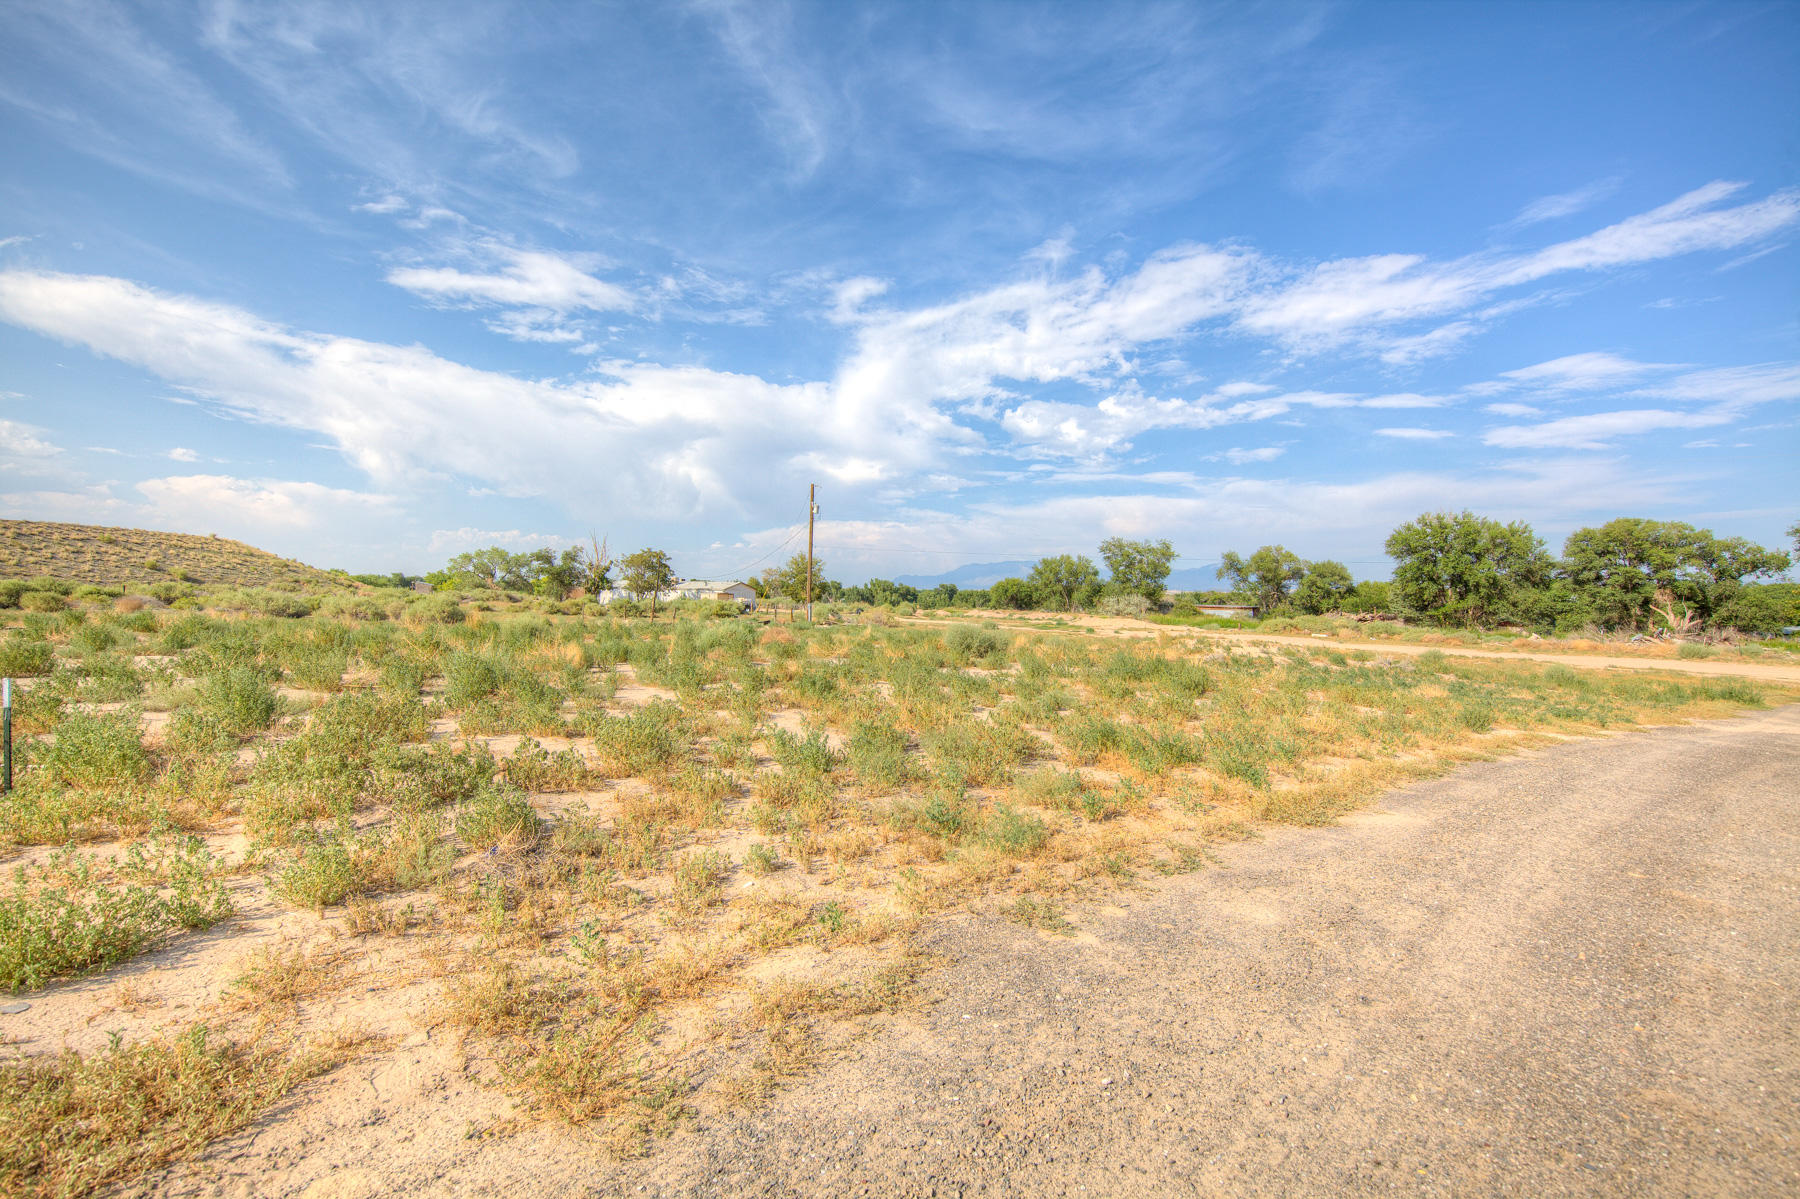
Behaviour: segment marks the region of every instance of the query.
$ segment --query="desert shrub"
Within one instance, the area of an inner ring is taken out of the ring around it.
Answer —
[[[1137,617],[1145,615],[1150,609],[1149,601],[1143,595],[1132,594],[1128,595],[1112,595],[1103,597],[1100,603],[1100,612],[1105,615],[1119,617]]]
[[[707,849],[691,852],[676,860],[670,870],[672,885],[670,899],[679,913],[692,915],[720,901],[723,884],[729,873],[730,859],[719,851]]]
[[[982,823],[976,837],[978,843],[997,852],[1011,856],[1026,856],[1037,852],[1048,840],[1049,833],[1043,819],[1002,804],[996,806]]]
[[[113,859],[103,863],[68,847],[36,866],[16,869],[9,889],[0,895],[0,987],[10,991],[41,987],[45,982],[129,959],[177,930],[208,927],[230,914],[231,906],[216,862],[196,838],[180,838],[174,841],[134,846],[123,863]]]
[[[134,642],[134,638],[110,623],[93,622],[83,626],[70,635],[68,644],[71,649],[84,655],[102,653]]]
[[[305,646],[287,655],[284,665],[289,681],[296,687],[309,690],[333,692],[343,689],[343,675],[349,669],[349,656],[344,650],[321,646]]]
[[[1677,657],[1683,659],[1702,659],[1714,657],[1716,653],[1715,647],[1697,642],[1682,642],[1677,649]]]
[[[270,889],[277,897],[293,906],[321,911],[365,890],[374,871],[374,855],[351,834],[334,830],[318,834],[283,858],[269,880]]]
[[[851,769],[866,787],[894,787],[904,782],[911,772],[911,764],[908,754],[908,735],[888,722],[863,721],[856,724],[847,745],[847,759]]]
[[[499,765],[490,751],[481,743],[459,748],[442,743],[426,745],[395,744],[378,748],[373,758],[377,777],[376,786],[387,793],[396,805],[421,808],[461,802],[474,796],[493,781]]]
[[[999,632],[959,623],[945,634],[944,645],[953,660],[966,664],[977,662],[989,663],[1003,656],[1010,640]]]
[[[461,804],[456,811],[455,826],[457,835],[470,850],[480,850],[496,847],[514,847],[526,844],[535,839],[539,826],[538,817],[524,792],[507,784],[492,783]]]
[[[650,775],[666,770],[688,754],[691,742],[680,726],[681,709],[673,703],[657,702],[639,708],[627,715],[615,717],[597,714],[584,721],[582,727],[594,740],[594,747],[601,769],[615,776]]]
[[[25,612],[50,613],[63,611],[68,605],[64,595],[51,591],[26,591],[20,595],[17,606]]]
[[[151,763],[140,738],[138,713],[132,710],[104,713],[66,712],[55,726],[54,742],[31,747],[31,760],[51,782],[87,789],[128,786],[139,781],[150,771]]]
[[[46,641],[32,639],[15,634],[0,640],[0,676],[16,678],[41,676],[49,674],[55,661],[52,646]]]
[[[829,773],[843,763],[843,755],[831,747],[824,730],[808,730],[804,736],[798,736],[778,727],[769,733],[767,740],[771,755],[784,769],[822,775]]]
[[[272,685],[260,671],[244,666],[234,666],[203,676],[192,708],[178,714],[176,720],[188,715],[205,721],[209,727],[233,737],[247,736],[269,729],[279,710],[279,700]]]
[[[404,617],[408,622],[421,625],[449,625],[462,624],[466,619],[466,614],[454,598],[444,595],[427,597],[410,603],[405,610]]]
[[[332,745],[343,753],[366,760],[383,744],[423,741],[430,728],[430,715],[418,696],[385,696],[369,692],[351,692],[336,697],[314,710],[307,727],[307,736],[320,743]]]
[[[468,709],[480,700],[496,693],[507,683],[510,672],[504,663],[487,655],[469,651],[458,651],[452,654],[446,665],[446,688],[444,698],[446,704],[453,709]]]
[[[552,753],[531,737],[525,737],[505,763],[506,775],[509,781],[527,790],[536,792],[573,791],[585,785],[589,774],[587,763],[575,749],[569,748]]]
[[[114,653],[95,653],[87,656],[75,669],[74,676],[78,681],[79,696],[84,702],[107,703],[133,699],[141,695],[144,689],[144,677],[128,655]]]

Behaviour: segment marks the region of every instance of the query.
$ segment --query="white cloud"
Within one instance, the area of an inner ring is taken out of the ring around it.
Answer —
[[[197,463],[201,458],[196,451],[183,447],[175,447],[167,452],[167,457],[175,461],[185,463]]]
[[[1358,401],[1358,406],[1373,409],[1422,409],[1444,407],[1452,402],[1448,397],[1410,393],[1397,393],[1370,397]]]
[[[1676,428],[1702,428],[1727,423],[1731,416],[1709,412],[1693,413],[1652,409],[1607,412],[1568,417],[1533,426],[1508,426],[1489,430],[1483,437],[1487,445],[1511,448],[1532,448],[1603,449],[1619,436]]]
[[[637,363],[601,363],[601,378],[570,384],[525,380],[448,361],[427,350],[289,330],[233,308],[165,294],[107,277],[0,272],[0,318],[145,368],[186,391],[252,420],[324,434],[349,459],[379,482],[460,475],[510,495],[548,496],[586,510],[595,502],[627,504],[671,518],[746,511],[764,501],[763,489],[745,484],[818,454],[828,478],[891,477],[935,466],[946,442],[960,440],[947,418],[892,390],[869,394],[853,406],[836,400],[828,383],[777,385],[749,375]]]
[[[47,460],[62,455],[62,449],[45,439],[46,431],[39,427],[15,421],[0,418],[0,453],[14,460]]]
[[[1509,224],[1515,228],[1571,216],[1614,194],[1622,181],[1618,177],[1597,181],[1572,191],[1543,197],[1525,206]]]
[[[1674,364],[1641,363],[1607,352],[1586,352],[1567,356],[1502,373],[1502,377],[1517,384],[1553,391],[1576,391],[1601,389],[1649,374],[1678,368]]]
[[[1377,435],[1390,438],[1405,440],[1438,440],[1456,436],[1452,431],[1417,427],[1387,427],[1374,430]]]
[[[1634,396],[1677,401],[1696,405],[1688,409],[1643,408],[1576,415],[1531,426],[1505,426],[1489,430],[1484,436],[1485,444],[1514,448],[1553,448],[1600,449],[1622,436],[1671,429],[1693,429],[1715,427],[1734,422],[1760,404],[1800,401],[1800,363],[1771,363],[1752,366],[1693,371],[1630,392]],[[1497,412],[1504,406],[1494,405],[1488,410]]]
[[[1733,207],[1719,207],[1745,185],[1718,181],[1660,207],[1582,237],[1534,251],[1499,255],[1477,255],[1437,264],[1420,255],[1388,254],[1323,262],[1285,284],[1263,288],[1245,300],[1237,323],[1242,329],[1305,347],[1336,346],[1395,324],[1467,311],[1500,290],[1532,283],[1560,273],[1614,268],[1704,250],[1730,249],[1760,240],[1800,222],[1800,189],[1789,189]],[[1404,355],[1410,341],[1373,343],[1377,350],[1394,346]]]
[[[425,268],[397,268],[386,274],[387,281],[432,301],[499,305],[564,313],[579,311],[630,311],[636,304],[629,290],[598,278],[589,272],[604,261],[593,255],[558,255],[542,251],[526,250],[485,242],[472,249],[493,268],[482,272],[467,272],[449,267]]]
[[[1285,454],[1285,448],[1280,445],[1255,448],[1231,448],[1211,457],[1236,465],[1242,465],[1272,461]]]
[[[1499,402],[1486,405],[1483,410],[1497,415],[1513,417],[1525,417],[1543,415],[1543,409],[1527,404],[1512,402]]]
[[[224,522],[238,529],[287,531],[327,529],[347,518],[360,524],[370,516],[394,508],[393,497],[324,486],[316,483],[260,479],[251,480],[219,475],[192,475],[147,479],[136,485],[163,526],[190,529],[219,527]]]
[[[497,545],[516,551],[543,547],[560,548],[576,543],[566,535],[526,532],[519,530],[486,530],[465,526],[454,530],[436,530],[431,533],[427,547],[433,553],[456,552]]]

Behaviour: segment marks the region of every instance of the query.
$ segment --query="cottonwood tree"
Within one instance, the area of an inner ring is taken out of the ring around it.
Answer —
[[[1073,612],[1076,595],[1086,587],[1099,582],[1099,573],[1094,563],[1084,555],[1061,555],[1040,559],[1034,566],[1026,582],[1046,597],[1058,601],[1069,611]]]
[[[772,593],[785,597],[797,603],[804,602],[807,596],[808,560],[805,554],[794,554],[784,566],[765,573],[766,584]],[[816,557],[812,560],[811,575],[813,599],[825,599],[824,560]]]
[[[1293,597],[1294,605],[1303,612],[1316,615],[1331,611],[1342,611],[1357,587],[1349,569],[1341,563],[1329,560],[1308,563],[1304,576],[1300,581]]]
[[[1250,595],[1259,609],[1266,615],[1286,602],[1289,594],[1305,575],[1307,564],[1299,556],[1279,545],[1261,547],[1246,559],[1229,550],[1222,557],[1218,573],[1231,580],[1236,590]]]
[[[1142,595],[1148,602],[1157,603],[1162,599],[1176,554],[1169,540],[1135,541],[1115,537],[1104,540],[1099,547],[1099,553],[1109,572],[1109,588],[1117,592]]]
[[[1721,538],[1684,522],[1621,518],[1602,525],[1577,530],[1566,540],[1560,573],[1604,623],[1638,626],[1658,620],[1671,627],[1682,628],[1711,616],[1733,600],[1747,578],[1779,574],[1790,565],[1789,555],[1737,538]]]
[[[1013,610],[1029,610],[1036,607],[1038,593],[1028,581],[1009,576],[996,581],[988,590],[988,602],[992,607]]]
[[[650,600],[650,615],[654,618],[657,595],[674,587],[676,579],[666,552],[652,548],[643,548],[620,561],[622,587],[640,603],[647,595]]]
[[[1522,521],[1506,524],[1465,511],[1426,513],[1394,530],[1386,542],[1387,553],[1396,561],[1392,589],[1401,602],[1414,610],[1451,623],[1483,624],[1506,618],[1522,592],[1547,586],[1554,564],[1530,526]]]

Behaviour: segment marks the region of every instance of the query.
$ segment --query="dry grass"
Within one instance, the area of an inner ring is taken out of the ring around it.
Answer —
[[[341,585],[328,574],[299,562],[283,559],[235,540],[135,529],[37,521],[0,520],[0,577],[28,579],[43,576],[102,586],[171,581],[251,587],[334,589]]]

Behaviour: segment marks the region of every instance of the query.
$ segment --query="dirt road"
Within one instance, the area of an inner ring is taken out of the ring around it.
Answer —
[[[1222,851],[1216,867],[1142,888],[1117,907],[1083,915],[1080,935],[1055,938],[996,921],[966,920],[939,934],[941,1002],[894,1024],[759,1110],[679,1133],[644,1160],[614,1164],[576,1134],[543,1131],[494,1140],[466,1139],[456,1088],[405,1120],[389,1120],[375,1096],[323,1112],[305,1099],[163,1183],[169,1192],[357,1197],[377,1194],[698,1195],[1769,1195],[1800,1191],[1800,706],[1738,719],[1563,744],[1406,789],[1330,829],[1282,829]]]
[[[1224,852],[1220,868],[1149,889],[1075,939],[1044,938],[1002,925],[972,922],[947,935],[946,999],[926,1017],[779,1099],[766,1111],[602,1186],[617,1194],[1472,1195],[1800,1194],[1800,707],[1747,718],[1564,745],[1407,789],[1333,829],[1284,831]]]

